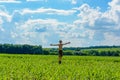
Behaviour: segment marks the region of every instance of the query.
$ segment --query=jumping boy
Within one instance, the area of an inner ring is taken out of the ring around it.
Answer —
[[[52,46],[58,46],[59,48],[58,47],[59,51],[59,64],[61,64],[61,60],[62,60],[63,53],[62,49],[63,45],[70,44],[70,42],[64,43],[63,44],[61,39],[59,42],[59,44],[49,44]]]

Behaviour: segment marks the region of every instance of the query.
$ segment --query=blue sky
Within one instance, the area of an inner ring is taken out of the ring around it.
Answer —
[[[44,47],[50,47],[49,44],[52,43],[58,43],[59,40],[63,40],[63,42],[68,42],[70,40],[71,44],[66,46],[71,47],[83,47],[88,46],[109,45],[120,45],[120,0],[0,0],[0,43],[24,44],[41,45]]]

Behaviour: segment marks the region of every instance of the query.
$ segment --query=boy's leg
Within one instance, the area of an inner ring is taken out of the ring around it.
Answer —
[[[61,64],[61,62],[63,54],[61,49],[59,52],[59,64]]]
[[[60,55],[59,57],[59,64],[61,64],[61,61],[62,57]]]

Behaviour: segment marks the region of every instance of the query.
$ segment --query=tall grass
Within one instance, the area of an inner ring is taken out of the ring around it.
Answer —
[[[64,56],[62,62],[63,63],[59,65],[58,62],[58,56],[54,56],[36,55],[18,55],[12,54],[14,55],[4,54],[0,54],[0,80],[120,80],[120,58],[118,57],[105,57],[87,56]]]

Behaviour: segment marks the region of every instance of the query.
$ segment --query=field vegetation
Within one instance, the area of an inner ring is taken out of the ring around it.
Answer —
[[[20,54],[0,54],[0,80],[120,80],[120,57],[94,56],[64,56],[62,62],[62,64],[58,64],[58,56],[56,55],[38,55]]]

